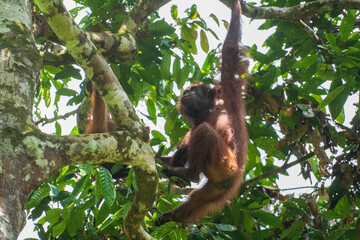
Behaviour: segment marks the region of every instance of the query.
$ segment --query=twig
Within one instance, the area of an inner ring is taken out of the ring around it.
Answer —
[[[78,109],[76,109],[63,115],[57,116],[51,119],[49,119],[45,117],[46,118],[41,118],[40,120],[36,121],[36,123],[34,124],[39,125],[41,122],[43,126],[44,125],[47,124],[63,119],[65,119],[77,113]]]
[[[308,26],[303,20],[299,19],[299,20],[300,21],[296,22],[298,26],[299,26],[306,31],[310,38],[317,44],[323,45],[323,43],[321,39],[317,36],[313,29]]]
[[[287,191],[301,189],[308,189],[306,188],[313,189],[317,189],[320,187],[310,186],[303,186],[301,187],[287,188],[283,189],[279,189],[279,191]]]
[[[269,171],[261,175],[244,182],[242,185],[243,188],[248,186],[252,185],[261,180],[269,177],[276,174],[283,172],[289,168],[294,166],[314,156],[315,154],[316,153],[312,152],[302,157],[297,160],[290,163],[286,163],[280,167],[276,169]]]

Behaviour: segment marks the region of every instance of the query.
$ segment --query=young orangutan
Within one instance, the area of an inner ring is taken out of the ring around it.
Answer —
[[[240,19],[241,9],[240,0],[232,0],[232,15],[228,33],[223,46],[222,54],[221,85],[211,88],[202,84],[194,84],[184,91],[178,103],[179,110],[183,117],[187,119],[192,123],[192,127],[178,146],[174,155],[168,162],[169,166],[165,171],[169,177],[174,176],[182,177],[194,182],[199,182],[199,173],[204,173],[208,180],[202,188],[192,191],[186,201],[171,211],[166,212],[158,220],[159,224],[172,220],[181,223],[193,223],[211,212],[221,211],[222,207],[236,196],[243,177],[243,173],[246,161],[248,137],[244,118],[245,106],[243,97],[246,84],[245,78],[248,73],[248,61],[244,54],[244,48],[241,43],[241,24]]]

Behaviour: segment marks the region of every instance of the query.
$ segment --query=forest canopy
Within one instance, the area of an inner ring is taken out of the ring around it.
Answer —
[[[0,141],[0,235],[14,240],[23,227],[23,213],[26,209],[27,218],[33,221],[40,239],[325,239],[360,239],[360,158],[359,149],[360,114],[359,109],[360,69],[359,0],[265,0],[242,3],[243,15],[253,21],[262,21],[257,30],[269,31],[262,45],[247,42],[248,56],[252,59],[246,97],[246,127],[249,135],[247,161],[242,187],[238,196],[219,213],[207,216],[196,224],[185,226],[172,221],[159,226],[155,223],[161,215],[183,202],[193,187],[190,182],[174,177],[169,180],[164,172],[165,166],[155,161],[155,157],[170,155],[192,126],[180,116],[176,104],[180,93],[192,83],[201,82],[212,86],[219,77],[222,38],[218,34],[218,29],[227,30],[230,18],[222,19],[216,9],[207,16],[201,14],[200,2],[189,3],[183,13],[173,0],[75,0],[75,7],[67,10],[62,1],[50,0],[0,3],[0,9],[6,9],[10,13],[0,10],[0,97]],[[92,83],[103,98],[118,129],[109,133],[85,134],[90,113]],[[279,177],[289,180],[303,178],[306,190],[296,194],[281,188]],[[63,135],[67,118],[76,116],[70,135]],[[45,125],[55,123],[55,131],[49,135],[39,131]],[[166,4],[171,5],[168,19],[157,12]],[[289,174],[289,169],[295,166],[299,169],[296,176]],[[64,102],[73,109],[63,115]],[[48,117],[46,108],[52,108],[54,117]],[[230,6],[229,0],[219,0],[223,5]],[[26,90],[20,83],[27,78]],[[14,205],[8,205],[11,199],[18,199]],[[25,11],[16,19],[16,11]],[[199,54],[207,56],[199,63]],[[1,123],[16,119],[9,124]],[[248,28],[245,34],[252,34]]]

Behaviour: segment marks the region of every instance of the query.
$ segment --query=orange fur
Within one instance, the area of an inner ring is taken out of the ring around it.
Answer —
[[[212,89],[202,84],[195,84],[185,90],[178,104],[180,113],[192,123],[192,128],[179,145],[177,150],[171,160],[166,173],[170,176],[179,176],[195,182],[199,181],[199,173],[204,173],[208,180],[202,188],[192,191],[187,200],[172,211],[166,212],[157,222],[162,223],[171,220],[183,223],[193,223],[199,220],[209,213],[220,211],[224,205],[230,202],[236,195],[241,184],[246,158],[248,136],[244,119],[245,105],[243,97],[247,73],[248,61],[244,55],[244,50],[241,43],[240,18],[241,9],[240,0],[233,0],[232,9],[232,15],[229,30],[223,46],[222,55],[221,84]]]
[[[92,85],[92,89],[91,100],[92,104],[91,113],[89,116],[89,123],[85,133],[104,133],[108,132],[113,131],[117,128],[116,127],[115,123],[111,120],[109,112],[106,107],[105,103],[100,95],[96,89],[94,85]]]

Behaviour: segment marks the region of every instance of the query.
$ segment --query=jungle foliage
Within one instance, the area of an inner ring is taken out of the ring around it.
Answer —
[[[247,95],[247,124],[249,135],[248,161],[244,185],[238,198],[221,213],[206,218],[195,225],[183,226],[170,222],[158,227],[154,225],[158,215],[176,206],[184,199],[181,190],[175,192],[159,168],[160,180],[157,200],[142,224],[154,238],[165,239],[356,239],[360,236],[360,195],[359,146],[360,114],[358,110],[360,82],[360,56],[359,11],[352,9],[336,9],[321,13],[296,21],[266,19],[258,30],[273,30],[264,41],[264,51],[260,52],[257,45],[248,46],[250,55],[253,60]],[[172,21],[168,22],[156,12],[150,15],[136,35],[138,53],[133,59],[118,61],[116,56],[107,54],[107,60],[140,116],[156,124],[162,124],[161,131],[151,130],[151,144],[155,154],[169,155],[191,126],[180,117],[175,106],[180,91],[190,83],[197,82],[213,83],[218,77],[220,63],[219,59],[222,39],[209,26],[227,27],[226,21],[217,17],[215,12],[209,16],[201,16],[195,4],[181,14],[175,4],[171,8]],[[28,217],[36,222],[36,228],[40,239],[127,239],[122,228],[122,221],[137,188],[132,167],[116,164],[111,171],[122,173],[122,177],[114,181],[107,168],[89,165],[67,166],[35,190],[29,197],[27,205]],[[44,117],[38,107],[41,102],[56,109],[54,114],[58,117],[60,99],[68,99],[67,105],[78,106],[86,96],[84,76],[80,72],[79,67],[72,61],[55,62],[49,56],[59,56],[65,51],[56,51],[58,44],[39,36],[36,41],[45,58],[49,57],[44,63],[35,101],[35,115],[38,120]],[[76,0],[79,6],[69,11],[74,18],[84,9],[88,12],[78,23],[84,31],[117,33],[127,13],[135,4],[135,0]],[[313,190],[303,194],[283,194],[276,184],[280,174],[288,176],[287,169],[294,165],[300,165],[300,175],[311,184]],[[291,7],[313,0],[262,0],[257,6]],[[195,56],[203,51],[207,56],[204,62],[196,62]],[[210,50],[209,38],[218,40],[220,46]],[[63,126],[56,120],[56,134],[61,135]],[[346,106],[355,104],[356,112],[346,112]],[[76,80],[81,87],[74,89],[68,86]],[[80,134],[76,125],[70,134]],[[50,94],[55,88],[55,95]]]

